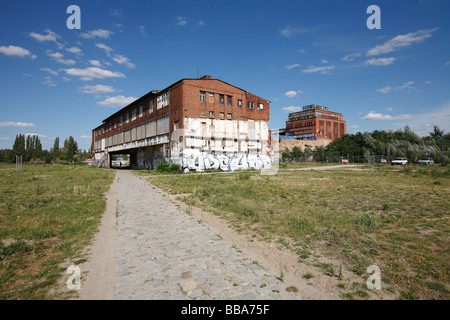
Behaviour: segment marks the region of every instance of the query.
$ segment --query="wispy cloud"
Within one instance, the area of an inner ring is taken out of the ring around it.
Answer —
[[[101,49],[105,50],[106,53],[109,57],[110,53],[114,50],[113,49],[105,44],[101,43],[97,43],[96,45],[95,43],[95,46]]]
[[[343,61],[350,62],[356,59],[357,58],[362,56],[362,54],[360,53],[353,53],[348,55],[347,55],[342,58],[341,60]]]
[[[306,27],[302,28],[294,27],[286,27],[283,29],[279,30],[279,33],[284,37],[289,38],[293,36],[293,35],[310,33],[316,31],[320,28],[316,26],[317,27]]]
[[[393,90],[405,90],[405,89],[409,91],[409,90],[416,89],[416,87],[413,87],[414,81],[409,81],[399,86],[395,87],[390,86],[386,86],[377,90],[377,91],[381,93],[386,94],[392,91]]]
[[[292,70],[290,69],[296,68],[302,66],[299,64],[292,64],[294,65],[289,65],[285,66],[285,69]]]
[[[131,63],[130,59],[122,55],[119,55],[115,54],[113,58],[114,61],[119,64],[123,64],[127,66],[129,68],[133,69],[135,68],[135,64]]]
[[[79,91],[83,93],[93,94],[97,94],[112,93],[116,91],[116,90],[114,87],[106,85],[98,85],[90,86],[92,85],[87,85],[82,87],[81,88],[80,86]]]
[[[302,72],[307,73],[314,73],[318,72],[324,74],[325,74],[329,71],[327,70],[332,70],[334,69],[334,65],[329,65],[331,66],[321,66],[323,67],[310,66],[306,69],[302,70]]]
[[[185,17],[181,17],[179,16],[177,17],[176,18],[178,27],[179,26],[183,26],[187,24],[186,18]]]
[[[72,65],[77,63],[72,59],[63,59],[64,55],[58,52],[53,52],[49,50],[46,51],[47,56],[51,57],[56,62],[68,65]]]
[[[87,81],[92,80],[95,78],[99,79],[112,78],[125,78],[125,75],[119,72],[114,72],[96,67],[89,67],[84,69],[76,68],[62,69],[68,75],[76,76],[80,77],[80,80]]]
[[[42,68],[39,70],[47,72],[52,75],[57,76],[58,76],[58,72],[55,71],[50,68]]]
[[[101,65],[100,61],[96,60],[88,60],[88,62],[92,65],[96,67],[101,67]]]
[[[391,58],[377,58],[379,59],[374,58],[367,60],[366,60],[365,64],[369,65],[380,66],[386,66],[391,64],[397,59],[393,57],[389,57]]]
[[[137,99],[137,98],[130,96],[131,97],[126,97],[122,95],[118,95],[120,96],[110,97],[102,101],[100,101],[96,104],[109,107],[123,107],[129,104]]]
[[[199,26],[205,26],[205,24],[203,20],[201,20],[196,24]]]
[[[50,76],[47,76],[43,78],[42,83],[42,84],[47,85],[52,87],[57,85],[55,84]]]
[[[287,107],[283,107],[282,110],[289,113],[301,111],[303,109],[299,106],[289,106]]]
[[[363,120],[396,120],[413,119],[414,117],[414,115],[408,114],[404,114],[392,116],[392,115],[378,113],[372,110],[368,114],[361,118]]]
[[[31,123],[21,122],[0,122],[0,127],[17,127],[24,128],[31,127],[35,127],[35,124]]]
[[[81,135],[81,138],[84,139],[91,139],[92,137],[93,136],[85,135]]]
[[[79,55],[83,55],[83,53],[81,49],[77,47],[73,47],[69,48],[66,48],[66,51]]]
[[[420,30],[419,31],[402,35],[398,35],[381,45],[376,46],[368,50],[366,56],[374,56],[382,54],[390,53],[391,52],[396,51],[402,48],[408,47],[414,44],[423,42],[426,39],[431,37],[433,32],[437,31],[439,28],[435,27],[437,28]]]
[[[142,26],[137,26],[138,29],[143,37],[147,37],[147,32],[146,34],[145,26],[141,25]]]
[[[16,46],[10,45],[8,46],[0,46],[0,53],[2,53],[8,56],[13,57],[26,58],[28,57],[32,59],[34,59],[38,56],[32,54],[30,51],[24,48]]]
[[[29,33],[29,36],[35,39],[36,41],[41,42],[49,41],[53,42],[57,45],[59,49],[62,49],[64,45],[60,43],[59,43],[57,39],[61,38],[59,35],[49,29],[44,30],[45,34],[42,34],[34,32],[34,31]]]
[[[108,39],[113,33],[112,31],[103,29],[96,29],[98,30],[93,30],[85,32],[80,34],[81,37],[88,39],[99,38]]]

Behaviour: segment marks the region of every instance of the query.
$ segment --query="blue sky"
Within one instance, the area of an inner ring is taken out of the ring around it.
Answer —
[[[185,1],[41,1],[1,0],[0,5],[0,148],[11,148],[16,134],[38,134],[45,149],[51,149],[55,137],[60,137],[61,143],[72,134],[81,149],[89,149],[92,131],[102,120],[126,104],[152,90],[164,88],[182,78],[190,78],[207,74],[235,85],[271,101],[270,129],[284,128],[288,113],[308,104],[326,105],[330,110],[343,113],[348,132],[398,129],[408,125],[419,135],[427,135],[435,124],[446,132],[450,132],[450,2],[446,0],[365,1],[361,0],[271,1]],[[77,4],[81,10],[81,30],[69,30],[66,25],[68,5]],[[381,29],[367,29],[366,22],[370,15],[365,12],[372,3],[381,8]]]

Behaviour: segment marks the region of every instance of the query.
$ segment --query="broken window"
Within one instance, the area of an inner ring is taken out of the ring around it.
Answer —
[[[142,104],[139,108],[139,117],[141,118],[143,115],[143,106]]]
[[[205,91],[200,91],[200,102],[205,102],[206,98],[206,95]]]
[[[258,103],[258,108],[256,109],[260,110],[263,110],[264,106],[263,103]]]
[[[227,113],[227,119],[231,119],[230,120],[232,119],[232,114],[231,113]]]
[[[240,99],[238,99],[238,107],[242,107],[242,100]]]
[[[200,116],[202,117],[206,117],[206,111],[205,110],[201,110],[200,112]]]
[[[132,116],[131,121],[132,121],[136,120],[137,112],[136,108],[132,110]]]
[[[232,106],[232,96],[227,96],[227,104],[228,106]]]
[[[214,111],[209,111],[209,117],[212,117],[213,119],[214,115]]]
[[[224,96],[225,95],[221,94],[219,96],[219,102],[220,104],[224,104]]]
[[[153,111],[153,101],[152,99],[149,103],[149,113],[152,113]]]
[[[250,101],[248,101],[247,106],[248,109],[254,109],[254,107],[255,103]]]
[[[219,118],[224,119],[224,112],[220,112],[219,114]]]

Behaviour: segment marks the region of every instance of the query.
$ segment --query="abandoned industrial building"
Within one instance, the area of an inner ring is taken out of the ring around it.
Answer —
[[[324,138],[334,140],[346,134],[346,123],[343,119],[343,114],[329,111],[327,107],[313,105],[304,106],[302,111],[291,113],[288,116],[288,120],[286,123],[285,135],[294,137],[298,139],[309,140],[314,140],[318,138]]]
[[[154,169],[159,162],[178,163],[185,171],[194,170],[219,169],[225,171],[250,168],[263,169],[271,167],[269,153],[270,145],[269,120],[270,102],[235,86],[207,75],[200,78],[182,79],[162,90],[153,90],[106,118],[101,125],[92,130],[92,149],[94,153],[93,161],[97,165],[111,166],[111,156],[115,154],[130,154],[130,167],[138,169]]]

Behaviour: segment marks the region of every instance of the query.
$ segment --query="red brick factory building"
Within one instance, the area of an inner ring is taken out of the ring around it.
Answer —
[[[327,107],[313,105],[304,106],[302,111],[291,113],[288,116],[288,120],[286,123],[285,135],[294,137],[294,138],[302,140],[315,140],[319,138],[331,139],[332,141],[346,134],[346,123],[343,119],[343,114],[329,111]]]
[[[268,125],[270,116],[270,102],[235,86],[209,76],[198,78],[182,79],[162,90],[153,90],[106,118],[101,125],[92,130],[92,149],[94,153],[93,162],[97,165],[111,166],[111,154],[129,154],[131,168],[153,169],[162,161],[180,164],[185,171],[190,170],[220,169],[226,171],[250,168],[262,169],[271,167],[270,153],[270,134]]]

